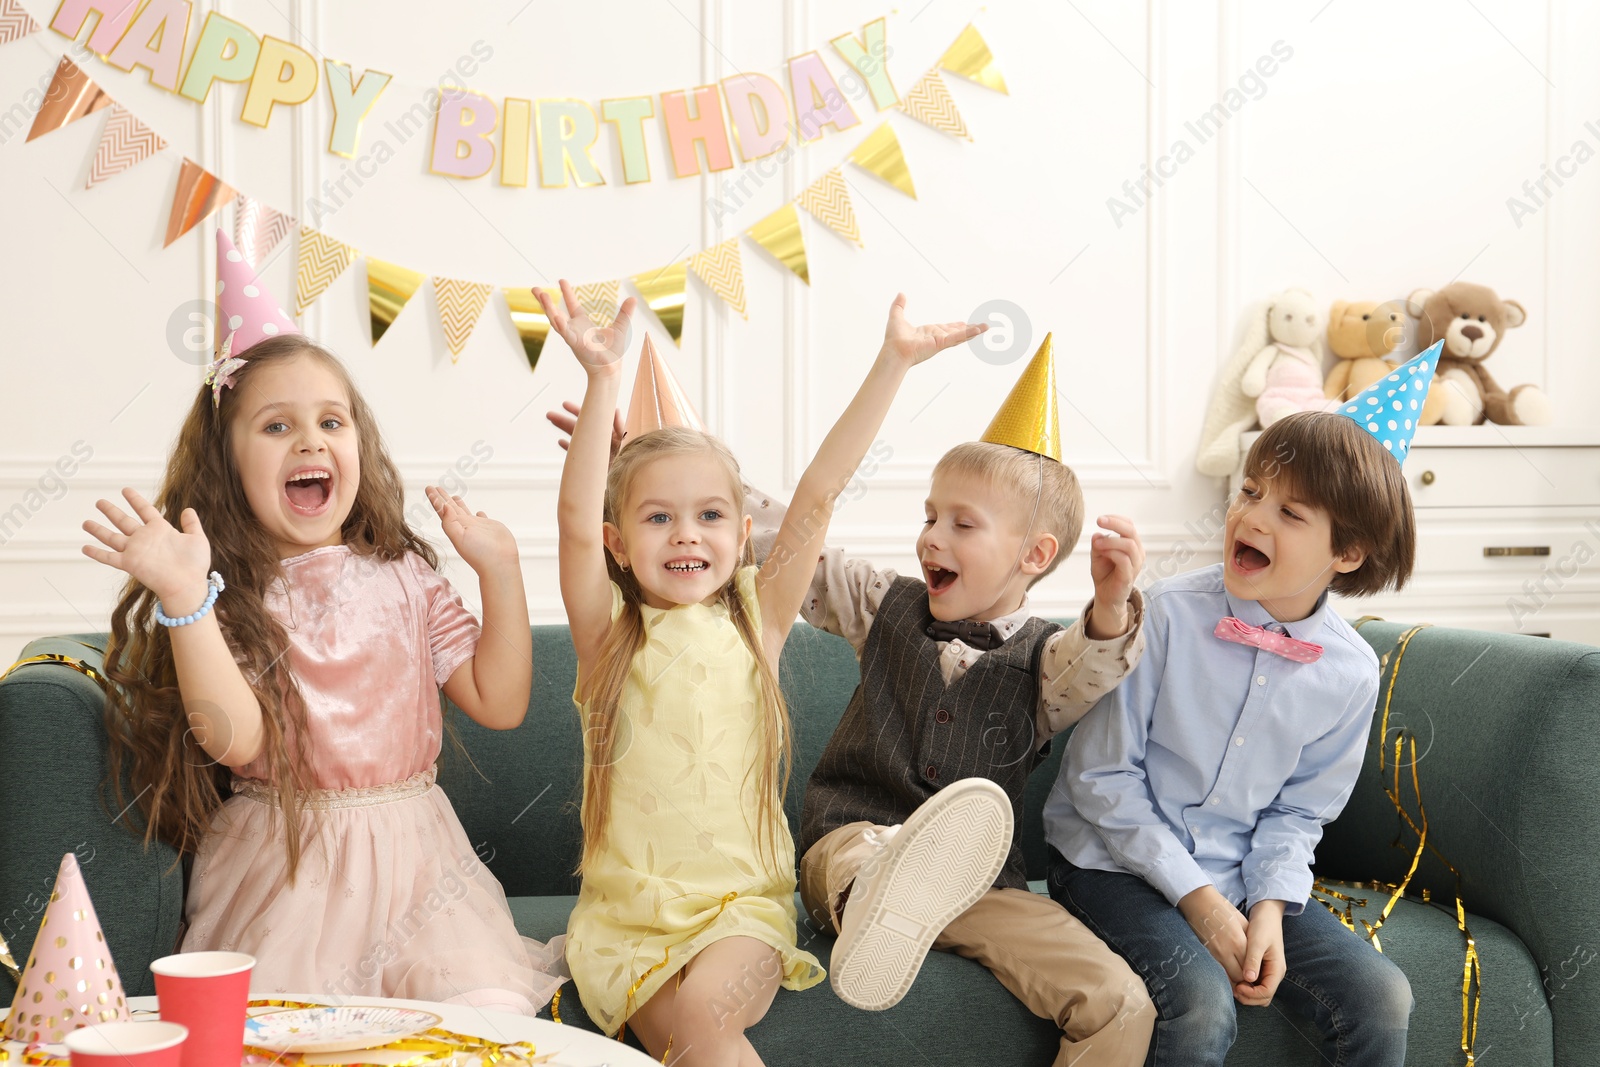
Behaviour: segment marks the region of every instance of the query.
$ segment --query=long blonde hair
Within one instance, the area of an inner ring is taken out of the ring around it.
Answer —
[[[640,604],[644,596],[633,571],[622,569],[608,551],[606,558],[608,573],[624,594],[622,609],[605,636],[581,695],[586,754],[585,781],[581,815],[585,843],[579,872],[603,844],[609,825],[611,774],[617,754],[621,694],[635,657],[644,646],[645,636]],[[720,590],[720,600],[756,662],[763,715],[762,759],[745,774],[757,774],[759,842],[776,866],[777,820],[782,818],[781,798],[787,793],[792,757],[789,714],[777,678],[767,660],[759,634],[759,620],[751,616],[739,594],[733,578]],[[616,525],[636,475],[651,462],[673,455],[702,455],[726,472],[733,502],[744,501],[738,462],[726,445],[711,435],[689,428],[663,428],[632,438],[612,463],[607,480],[604,507],[605,520]],[[752,544],[747,537],[737,567],[754,564]]]
[[[383,443],[375,418],[337,357],[301,335],[268,338],[249,349],[247,360],[215,407],[210,387],[200,386],[176,439],[153,504],[175,527],[185,507],[197,511],[211,548],[210,568],[222,573],[228,586],[214,607],[222,630],[261,708],[265,755],[285,822],[288,869],[292,883],[303,848],[300,826],[301,799],[311,780],[305,752],[291,741],[306,734],[305,703],[289,668],[287,632],[265,606],[266,591],[282,574],[277,543],[257,519],[246,497],[229,437],[251,378],[264,367],[307,355],[330,370],[345,389],[357,438],[362,473],[355,500],[340,532],[344,543],[356,554],[389,562],[413,551],[436,568],[437,554],[404,520],[402,480]],[[109,782],[119,810],[131,808],[122,783],[124,769],[144,819],[143,840],[161,839],[183,854],[195,851],[215,810],[231,792],[229,771],[199,747],[184,711],[168,631],[154,623],[155,594],[130,578],[114,610],[105,662],[112,685],[106,709]]]

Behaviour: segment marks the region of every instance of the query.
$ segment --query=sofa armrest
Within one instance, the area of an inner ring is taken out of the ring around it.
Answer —
[[[175,851],[158,843],[147,850],[139,836],[114,822],[107,776],[104,693],[90,677],[58,662],[37,662],[19,666],[0,680],[0,845],[0,930],[20,968],[25,966],[63,855],[75,851],[127,996],[154,994],[148,962],[175,951],[182,910],[183,874]],[[46,654],[68,656],[100,671],[105,635],[46,638],[26,646],[20,659]],[[9,1003],[16,989],[10,975],[0,969],[0,1003]]]
[[[1430,843],[1459,870],[1465,909],[1507,926],[1525,943],[1545,977],[1544,988],[1514,989],[1485,976],[1484,997],[1505,997],[1534,1010],[1551,1010],[1559,1063],[1600,1063],[1600,850],[1600,778],[1600,649],[1566,642],[1468,630],[1424,629],[1411,638],[1394,681],[1387,736],[1382,736],[1384,701],[1405,627],[1375,620],[1360,630],[1385,663],[1370,747],[1354,795],[1318,850],[1318,874],[1349,879],[1400,882],[1417,847],[1417,836],[1405,828],[1384,790],[1395,786],[1394,741],[1403,729],[1416,736],[1416,767]],[[1409,892],[1429,889],[1435,902],[1452,907],[1456,878],[1431,854],[1424,857]],[[1408,743],[1400,768],[1400,797],[1415,819],[1417,813]]]

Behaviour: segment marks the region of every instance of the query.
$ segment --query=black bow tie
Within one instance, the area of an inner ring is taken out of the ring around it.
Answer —
[[[986,651],[999,647],[1006,640],[991,622],[972,620],[946,621],[935,619],[924,629],[928,636],[937,641],[959,640],[971,648]]]

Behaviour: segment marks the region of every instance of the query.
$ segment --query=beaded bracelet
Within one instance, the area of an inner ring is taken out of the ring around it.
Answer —
[[[210,612],[220,592],[226,588],[219,572],[212,571],[208,577],[208,593],[204,602],[194,613],[175,619],[166,615],[159,601],[156,604],[154,613],[155,621],[161,625],[169,628],[191,624],[198,621]]]

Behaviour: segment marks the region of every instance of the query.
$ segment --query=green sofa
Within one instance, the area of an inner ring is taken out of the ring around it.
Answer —
[[[1483,989],[1476,1041],[1480,1061],[1513,1065],[1600,1063],[1600,926],[1600,648],[1462,630],[1427,629],[1412,639],[1393,688],[1386,782],[1393,787],[1393,738],[1402,728],[1414,733],[1430,843],[1459,868],[1467,918],[1482,963]],[[105,774],[102,695],[92,679],[59,663],[37,662],[0,679],[0,931],[23,961],[62,853],[76,849],[129,995],[153,993],[147,962],[173,950],[181,912],[182,868],[165,847],[144,851],[135,836],[114,825],[100,785]],[[563,931],[576,889],[580,748],[571,694],[575,662],[565,627],[535,627],[536,678],[527,721],[514,732],[487,732],[451,708],[449,717],[472,762],[447,741],[439,776],[474,844],[504,885],[521,931],[543,940]],[[837,1000],[826,984],[802,993],[783,992],[751,1036],[767,1064],[1049,1064],[1058,1045],[1054,1026],[1027,1013],[975,962],[934,952],[906,1000],[887,1013],[860,1013]],[[1454,876],[1430,855],[1412,881],[1413,897],[1429,889],[1434,905],[1403,899],[1380,931],[1383,948],[1409,975],[1415,999],[1408,1064],[1461,1064],[1463,940],[1453,913]],[[798,624],[784,653],[783,676],[796,728],[796,765],[787,804],[791,825],[797,820],[804,783],[856,684],[857,667],[846,643]],[[1354,795],[1318,850],[1318,874],[1326,879],[1398,881],[1416,849],[1380,782],[1375,741]],[[1306,1026],[1273,1008],[1245,1009],[1230,1065],[1308,1065],[1320,1062]],[[1030,878],[1045,877],[1039,810],[1057,772],[1061,742],[1032,779],[1024,835]],[[104,634],[36,641],[23,655],[60,654],[98,665]],[[1403,627],[1374,620],[1360,632],[1390,664]],[[1348,891],[1368,904],[1353,915],[1375,922],[1388,894],[1368,888]],[[832,940],[802,921],[800,940],[826,964]],[[571,986],[559,1005],[564,1023],[589,1026]],[[1414,812],[1409,766],[1400,780],[1407,806]],[[14,986],[0,971],[0,1003],[9,1003]]]

